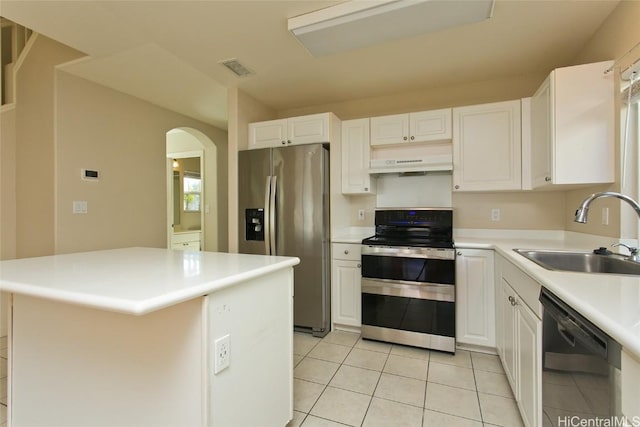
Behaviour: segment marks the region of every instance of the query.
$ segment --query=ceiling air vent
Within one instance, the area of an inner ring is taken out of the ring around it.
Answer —
[[[253,72],[243,65],[235,58],[223,60],[218,63],[224,66],[232,72],[239,77],[245,77],[254,74]]]

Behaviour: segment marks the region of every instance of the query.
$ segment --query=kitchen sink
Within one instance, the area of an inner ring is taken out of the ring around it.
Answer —
[[[528,259],[549,270],[580,272],[591,273],[623,274],[628,275],[640,275],[640,263],[625,259],[623,256],[615,254],[596,254],[592,252],[578,252],[554,250],[538,250],[514,249],[514,251]]]

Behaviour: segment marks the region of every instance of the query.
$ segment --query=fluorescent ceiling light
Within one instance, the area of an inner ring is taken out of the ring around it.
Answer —
[[[493,9],[494,0],[354,0],[288,19],[288,30],[315,56],[322,56],[437,31],[456,26],[479,22],[491,17]]]

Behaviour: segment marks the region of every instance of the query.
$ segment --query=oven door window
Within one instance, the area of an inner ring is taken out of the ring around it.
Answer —
[[[376,294],[362,293],[362,324],[391,329],[410,331],[421,333],[452,337],[455,337],[455,304],[451,302],[402,297]]]
[[[367,255],[362,255],[362,277],[402,281],[447,284],[455,284],[455,261],[451,260],[416,258],[389,256]]]

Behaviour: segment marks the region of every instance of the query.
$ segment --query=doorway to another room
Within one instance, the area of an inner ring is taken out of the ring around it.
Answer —
[[[217,186],[215,181],[216,147],[210,139],[199,131],[189,128],[176,128],[167,132],[166,146],[167,180],[167,246],[172,249],[195,251],[206,250],[217,251]]]

